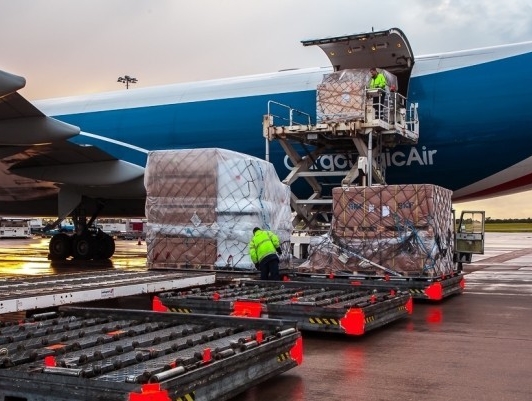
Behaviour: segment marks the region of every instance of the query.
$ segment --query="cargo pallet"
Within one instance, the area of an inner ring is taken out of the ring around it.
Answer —
[[[376,276],[360,275],[347,273],[332,274],[296,273],[291,275],[291,279],[299,281],[322,282],[326,283],[333,282],[347,282],[386,288],[396,288],[410,293],[413,299],[419,300],[440,301],[452,295],[462,294],[465,287],[464,273],[459,272],[438,277],[426,277],[414,276],[410,277],[384,276]]]
[[[18,324],[0,325],[0,401],[54,401],[119,400],[137,401],[226,400],[254,385],[297,366],[302,363],[302,339],[295,322],[269,319],[258,319],[208,315],[185,315],[134,310],[69,307],[60,307],[58,312],[40,313]]]
[[[261,281],[248,280],[223,286],[206,287],[184,292],[174,292],[162,293],[154,299],[154,310],[167,310],[178,313],[210,313],[221,315],[260,317],[295,320],[300,330],[339,333],[350,335],[362,335],[367,332],[412,314],[412,298],[409,293],[391,288],[355,285],[342,283],[304,282],[287,281],[283,282]]]

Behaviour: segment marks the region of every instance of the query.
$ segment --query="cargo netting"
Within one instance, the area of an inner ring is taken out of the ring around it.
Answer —
[[[290,239],[292,215],[290,205],[290,188],[281,182],[272,164],[258,158],[232,151],[216,148],[157,151],[149,152],[145,174],[147,233],[147,268],[183,268],[210,267],[225,269],[255,270],[254,266],[250,259],[248,246],[254,226],[270,230],[277,234],[282,244],[281,267],[288,266],[290,261]]]
[[[298,268],[304,272],[327,273],[338,273],[342,272],[373,275],[421,276],[432,277],[448,274],[453,271],[453,249],[454,245],[451,196],[452,191],[434,185],[421,184],[417,185],[391,185],[338,187],[333,189],[333,220],[328,234],[311,238],[308,259]]]
[[[317,123],[324,123],[341,122],[353,120],[360,120],[364,119],[365,113],[365,90],[371,78],[370,73],[368,69],[347,69],[324,75],[322,82],[318,85],[317,92]],[[378,70],[385,75],[388,84],[387,91],[393,86],[397,91],[397,77],[391,73],[385,70]]]

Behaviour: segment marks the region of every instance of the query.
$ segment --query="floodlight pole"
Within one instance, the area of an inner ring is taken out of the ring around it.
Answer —
[[[133,84],[138,82],[138,80],[136,78],[128,76],[129,75],[124,75],[123,77],[119,77],[117,80],[117,82],[121,83],[125,83],[127,89],[129,88],[129,84]]]

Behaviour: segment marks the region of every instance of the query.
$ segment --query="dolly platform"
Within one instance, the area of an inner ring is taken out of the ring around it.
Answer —
[[[437,301],[441,301],[449,296],[462,294],[465,287],[464,273],[455,273],[446,275],[439,277],[431,277],[415,276],[407,277],[383,276],[373,276],[350,274],[313,274],[297,273],[290,276],[293,280],[306,282],[341,283],[357,283],[363,286],[368,285],[378,288],[396,288],[410,293],[414,299],[418,300]]]
[[[254,385],[297,366],[302,363],[302,339],[295,322],[270,319],[257,319],[207,315],[183,315],[148,311],[62,307],[59,312],[42,313],[19,324],[0,325],[0,401],[20,400],[29,401],[47,400],[56,401],[114,400],[119,401],[226,400]]]
[[[295,320],[301,330],[341,333],[351,335],[360,335],[404,317],[412,313],[412,299],[409,293],[393,289],[347,284],[329,283],[295,282],[244,281],[224,286],[214,286],[183,292],[160,293],[159,298],[154,299],[154,309],[171,311],[181,313],[207,313]]]
[[[28,311],[84,302],[105,300],[143,294],[150,294],[165,291],[211,284],[215,282],[216,278],[214,273],[202,273],[186,274],[178,272],[154,270],[150,271],[142,270],[110,269],[86,272],[58,274],[35,277],[13,277],[0,280],[2,291],[0,295],[0,315],[15,312]]]

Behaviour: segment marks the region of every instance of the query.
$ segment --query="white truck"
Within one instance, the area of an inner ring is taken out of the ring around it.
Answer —
[[[12,219],[0,218],[0,238],[31,238],[31,232],[30,221],[26,219]]]

